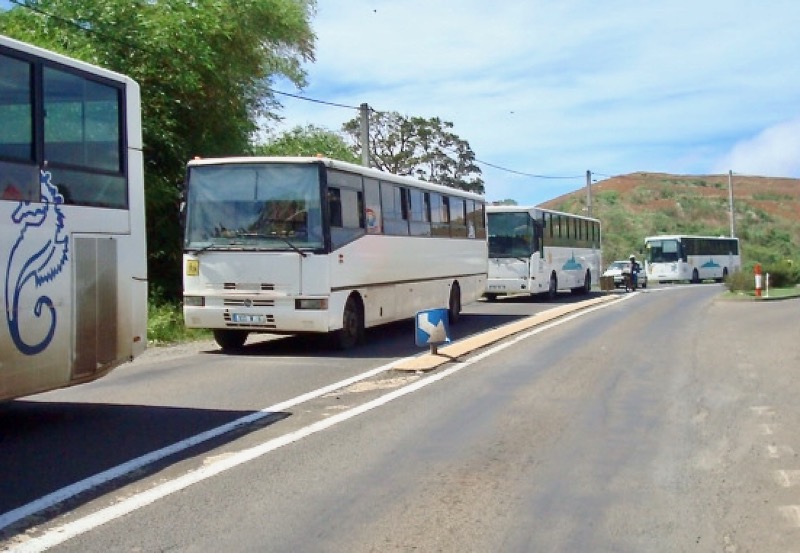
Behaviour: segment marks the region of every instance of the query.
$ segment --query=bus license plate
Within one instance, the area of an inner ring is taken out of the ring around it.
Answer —
[[[266,317],[263,315],[257,315],[247,314],[233,313],[232,318],[233,322],[238,323],[261,324],[265,323]]]

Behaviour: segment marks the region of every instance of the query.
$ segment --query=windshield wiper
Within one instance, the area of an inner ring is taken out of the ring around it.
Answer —
[[[301,250],[293,243],[285,237],[278,235],[267,235],[259,233],[253,233],[237,232],[235,237],[251,238],[278,239],[282,241],[288,245],[291,249],[297,253],[302,257],[307,257],[307,254]]]
[[[218,244],[210,243],[206,245],[202,247],[201,247],[194,251],[195,255],[199,255],[204,252],[217,245]]]

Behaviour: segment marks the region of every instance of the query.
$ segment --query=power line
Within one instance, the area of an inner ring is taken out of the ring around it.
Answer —
[[[96,30],[85,24],[53,14],[19,0],[8,0],[13,4],[28,9],[45,17],[50,18],[74,27],[79,30],[101,37],[133,49],[154,54],[161,54],[148,48],[118,38]],[[298,94],[280,91],[270,87],[265,87],[269,92],[275,94],[313,103],[346,109],[359,111],[361,107],[312,98]],[[515,170],[475,158],[476,163],[501,171],[526,177],[542,179],[571,179],[582,178],[582,175],[573,176],[541,175]],[[376,110],[370,107],[371,112],[379,114],[388,114],[389,112]],[[454,150],[447,150],[453,153],[459,153]]]

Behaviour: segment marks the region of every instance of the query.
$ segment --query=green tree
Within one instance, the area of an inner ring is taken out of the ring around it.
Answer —
[[[311,125],[305,127],[297,126],[290,130],[283,133],[261,145],[257,145],[254,149],[255,155],[278,156],[313,156],[320,155],[333,159],[355,163],[360,162],[342,136],[332,131]]]
[[[279,105],[269,87],[274,78],[284,77],[299,87],[306,85],[302,64],[313,59],[314,36],[308,23],[315,10],[315,0],[91,0],[16,0],[17,6],[0,14],[0,33],[53,50],[129,75],[141,85],[147,208],[149,269],[151,283],[172,298],[180,292],[180,264],[179,189],[187,160],[195,156],[239,155],[253,151],[251,143],[259,118],[273,119]]]
[[[484,182],[474,154],[467,141],[462,139],[452,132],[453,124],[437,118],[406,117],[396,112],[381,112],[371,111],[369,117],[369,146],[371,163],[376,167],[395,174],[412,175],[423,180],[480,193],[484,193]],[[343,130],[353,142],[353,151],[360,156],[362,150],[360,117],[344,123]]]

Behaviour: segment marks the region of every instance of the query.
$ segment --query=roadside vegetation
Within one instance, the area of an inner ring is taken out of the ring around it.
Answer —
[[[728,195],[728,175],[690,176],[644,173],[636,173],[610,178],[594,185],[592,193],[592,215],[600,219],[602,226],[602,253],[605,264],[617,259],[626,259],[631,255],[644,256],[643,243],[646,236],[661,234],[689,234],[715,236],[730,236],[730,213]],[[734,200],[734,230],[741,243],[742,267],[742,286],[753,277],[754,266],[759,262],[764,273],[769,271],[775,287],[792,286],[800,282],[800,190],[798,179],[735,176],[733,180]],[[544,203],[544,207],[577,214],[586,214],[586,190],[579,188],[574,192]]]

